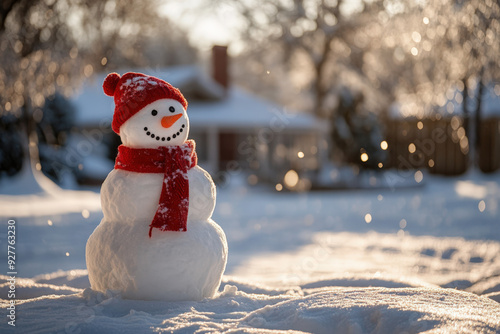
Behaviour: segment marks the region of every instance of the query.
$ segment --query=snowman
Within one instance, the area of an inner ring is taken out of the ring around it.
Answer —
[[[112,128],[120,136],[122,143],[119,147],[114,169],[108,175],[101,188],[101,199],[103,218],[88,240],[86,248],[86,259],[91,289],[99,291],[118,290],[124,298],[131,299],[176,301],[181,300],[197,300],[213,297],[218,289],[227,261],[227,244],[224,232],[211,218],[215,205],[215,186],[209,174],[197,165],[194,141],[187,139],[189,131],[189,120],[186,112],[187,102],[179,90],[162,80],[139,73],[127,73],[120,77],[117,73],[110,73],[102,84],[105,94],[114,97],[115,107]]]

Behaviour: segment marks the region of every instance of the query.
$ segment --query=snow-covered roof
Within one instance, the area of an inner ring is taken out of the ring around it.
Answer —
[[[163,79],[181,90],[188,100],[188,113],[192,127],[197,128],[210,126],[215,127],[234,128],[243,129],[265,127],[280,130],[284,128],[326,130],[328,125],[309,114],[293,112],[256,96],[234,86],[226,93],[222,87],[210,77],[202,72],[198,65],[175,67],[157,70],[153,69],[135,69],[134,71],[154,76]],[[80,126],[101,126],[111,123],[114,107],[113,99],[103,94],[102,83],[107,74],[103,73],[94,76],[85,83],[80,91],[72,100],[77,110],[76,115],[76,124]],[[120,71],[121,74],[128,71]]]
[[[188,112],[192,128],[212,126],[227,128],[260,128],[265,127],[278,131],[284,128],[291,129],[321,129],[325,128],[325,124],[312,115],[294,112],[253,95],[241,89],[233,87],[228,92],[227,96],[223,99],[215,101],[194,101],[189,103]]]

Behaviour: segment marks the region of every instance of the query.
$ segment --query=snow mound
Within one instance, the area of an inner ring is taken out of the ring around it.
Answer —
[[[160,332],[189,333],[195,332],[258,333],[280,333],[284,331],[295,333],[416,333],[472,332],[495,333],[500,331],[500,304],[494,301],[497,295],[486,298],[467,292],[450,289],[421,287],[413,288],[360,287],[354,288],[327,286],[328,282],[310,282],[307,288],[276,289],[242,281],[236,277],[225,277],[222,290],[217,297],[197,302],[172,302],[129,300],[123,299],[116,292],[108,291],[104,293],[96,292],[88,288],[84,290],[39,283],[32,281],[30,290],[45,288],[49,294],[30,299],[17,299],[16,310],[21,315],[16,323],[16,328],[21,332],[129,333]],[[0,308],[8,307],[8,301],[0,299]],[[8,325],[4,321],[0,325],[0,332],[6,330]],[[30,286],[27,279],[21,291]]]
[[[495,332],[491,329],[500,329],[499,317],[500,307],[487,299],[471,295],[467,293],[453,290],[418,288],[399,288],[395,289],[379,288],[366,288],[362,289],[344,288],[331,288],[300,298],[293,299],[255,310],[247,315],[242,321],[252,327],[269,328],[283,330],[292,329],[306,332],[321,333],[387,333],[420,332],[426,331],[433,332],[447,331],[452,332],[466,325],[472,331]],[[484,313],[485,309],[491,310],[490,314]]]

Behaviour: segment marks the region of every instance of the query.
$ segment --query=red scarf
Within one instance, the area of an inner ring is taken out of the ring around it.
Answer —
[[[118,146],[118,152],[115,164],[115,169],[121,169],[134,172],[143,173],[163,173],[163,178],[162,189],[157,210],[150,227],[149,236],[151,237],[152,229],[157,228],[163,231],[186,231],[189,202],[189,183],[187,171],[197,165],[197,156],[195,152],[195,142],[192,140],[188,140],[180,146],[164,146],[157,149],[141,148],[132,148],[122,145]]]

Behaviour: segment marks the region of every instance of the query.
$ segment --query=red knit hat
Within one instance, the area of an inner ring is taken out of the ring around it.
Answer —
[[[179,90],[163,80],[140,73],[129,72],[120,77],[118,73],[112,73],[108,74],[103,83],[103,90],[106,95],[114,97],[115,109],[112,124],[113,131],[119,134],[121,125],[140,110],[149,104],[157,100],[166,98],[169,99],[174,99],[181,103],[185,110],[187,107],[187,101]]]

